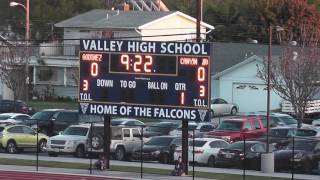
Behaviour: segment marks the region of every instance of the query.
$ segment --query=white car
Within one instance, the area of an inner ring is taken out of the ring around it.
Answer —
[[[215,160],[220,149],[225,148],[229,145],[229,143],[221,139],[211,138],[195,138],[194,149],[194,162],[200,164],[205,164],[211,167],[215,167]],[[193,143],[192,139],[189,143],[188,158],[189,162],[193,162]],[[181,157],[182,155],[182,151],[181,147],[177,147],[174,153],[174,160],[178,160],[179,156]]]
[[[198,123],[194,122],[188,122],[188,126],[189,132],[188,130],[189,137],[193,137],[193,130],[195,134],[196,139],[197,138],[202,136],[204,132],[208,132],[213,130],[215,127],[212,123],[206,122],[202,122]],[[182,126],[181,124],[178,128],[171,131],[170,131],[169,135],[178,137],[182,136]]]
[[[123,118],[118,118],[116,119],[112,119],[111,121],[111,125],[114,126],[130,126],[145,127],[146,125],[141,121],[135,119]]]
[[[236,115],[238,111],[239,113],[239,109],[238,105],[230,103],[229,103],[225,100],[221,98],[213,98],[215,99],[211,99],[211,106],[210,104],[211,110],[211,116],[213,117],[215,115],[227,115],[225,114]]]
[[[20,113],[3,113],[1,114],[0,115],[0,124],[5,124],[7,125],[12,124],[16,124],[20,123],[26,119],[29,119],[30,117],[29,115]]]

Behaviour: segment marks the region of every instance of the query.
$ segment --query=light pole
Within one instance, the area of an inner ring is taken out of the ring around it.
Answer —
[[[272,62],[271,57],[272,51],[271,53],[272,43],[272,36],[273,28],[275,28],[276,32],[279,32],[284,30],[282,27],[278,26],[269,26],[269,40],[268,51],[267,68],[267,127],[266,144],[266,152],[269,153],[269,131],[270,113],[270,99],[271,79],[271,66]],[[280,40],[281,42],[281,37]]]
[[[26,0],[26,5],[24,5],[20,3],[15,2],[11,1],[9,5],[12,7],[16,6],[20,6],[23,7],[26,13],[26,26],[25,39],[27,46],[27,57],[25,65],[26,75],[26,82],[25,95],[26,99],[25,100],[28,105],[29,95],[29,91],[28,87],[29,81],[29,68],[28,64],[29,58],[29,49],[30,31],[30,7],[29,0]]]
[[[274,171],[274,157],[273,152],[270,152],[269,147],[269,136],[270,108],[270,102],[271,82],[271,68],[272,62],[271,57],[272,51],[271,53],[272,45],[272,33],[274,27],[276,30],[276,32],[283,31],[283,28],[279,26],[269,26],[269,40],[268,49],[267,68],[267,123],[266,142],[266,152],[265,154],[261,154],[261,171],[265,173],[273,173]]]

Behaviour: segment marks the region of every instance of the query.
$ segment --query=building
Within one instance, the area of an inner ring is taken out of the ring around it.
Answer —
[[[97,39],[104,38],[125,39],[149,41],[193,41],[196,37],[196,19],[181,12],[177,11],[169,11],[165,12],[159,11],[125,11],[113,10],[95,9],[55,24],[56,27],[63,28],[64,34],[64,42],[41,43],[39,50],[39,57],[31,59],[30,63],[33,68],[33,74],[31,79],[34,86],[35,93],[34,96],[40,98],[48,96],[70,97],[77,98],[78,94],[77,84],[78,73],[77,69],[78,65],[79,38]],[[201,22],[201,38],[205,39],[207,34],[215,28],[211,25]]]
[[[239,105],[239,111],[242,112],[267,111],[267,87],[264,81],[257,77],[258,68],[262,68],[262,61],[267,58],[268,46],[259,44],[237,43],[214,43],[213,47],[214,51],[214,58],[213,69],[211,78],[212,86],[211,93],[212,97],[220,97],[228,101]],[[272,110],[279,109],[282,99],[273,91],[271,91],[270,106]],[[280,47],[275,45],[272,48],[273,59],[280,55],[281,51]]]

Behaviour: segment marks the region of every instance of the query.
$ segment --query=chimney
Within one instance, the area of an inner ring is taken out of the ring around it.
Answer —
[[[123,5],[123,11],[126,12],[130,11],[130,5],[125,2]]]

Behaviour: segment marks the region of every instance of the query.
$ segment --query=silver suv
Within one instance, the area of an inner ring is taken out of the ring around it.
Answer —
[[[141,132],[140,128],[132,127],[120,127],[112,126],[111,129],[111,135],[110,152],[114,155],[116,160],[123,160],[128,159],[134,151],[136,151],[140,150],[141,146]],[[104,142],[103,135],[103,128],[97,128],[96,131],[94,128],[93,132],[92,138],[92,142],[88,141],[87,140],[88,144],[87,147],[88,147],[87,152],[102,153],[103,151],[103,146]],[[95,129],[97,125],[94,125],[96,126],[94,127]],[[92,144],[92,146],[89,145]]]
[[[83,157],[90,152],[95,153],[103,153],[104,138],[103,140],[104,128],[103,124],[95,123],[97,124],[93,124],[92,131],[92,141],[90,138],[90,124],[71,125],[58,135],[53,137],[49,138],[48,143],[48,147],[47,151],[49,156],[56,156],[59,154],[72,154],[77,157]],[[131,155],[135,151],[140,150],[141,144],[140,138],[141,134],[140,128],[128,127],[117,127],[111,126],[111,137],[110,152],[114,154],[117,160],[123,160]],[[92,146],[89,145],[92,144]]]
[[[84,157],[86,153],[86,149],[87,141],[89,136],[90,124],[82,124],[80,125],[72,125],[67,128],[61,133],[58,135],[49,138],[48,142],[47,143],[47,151],[49,156],[56,156],[59,154],[74,154],[74,156],[79,157]]]

